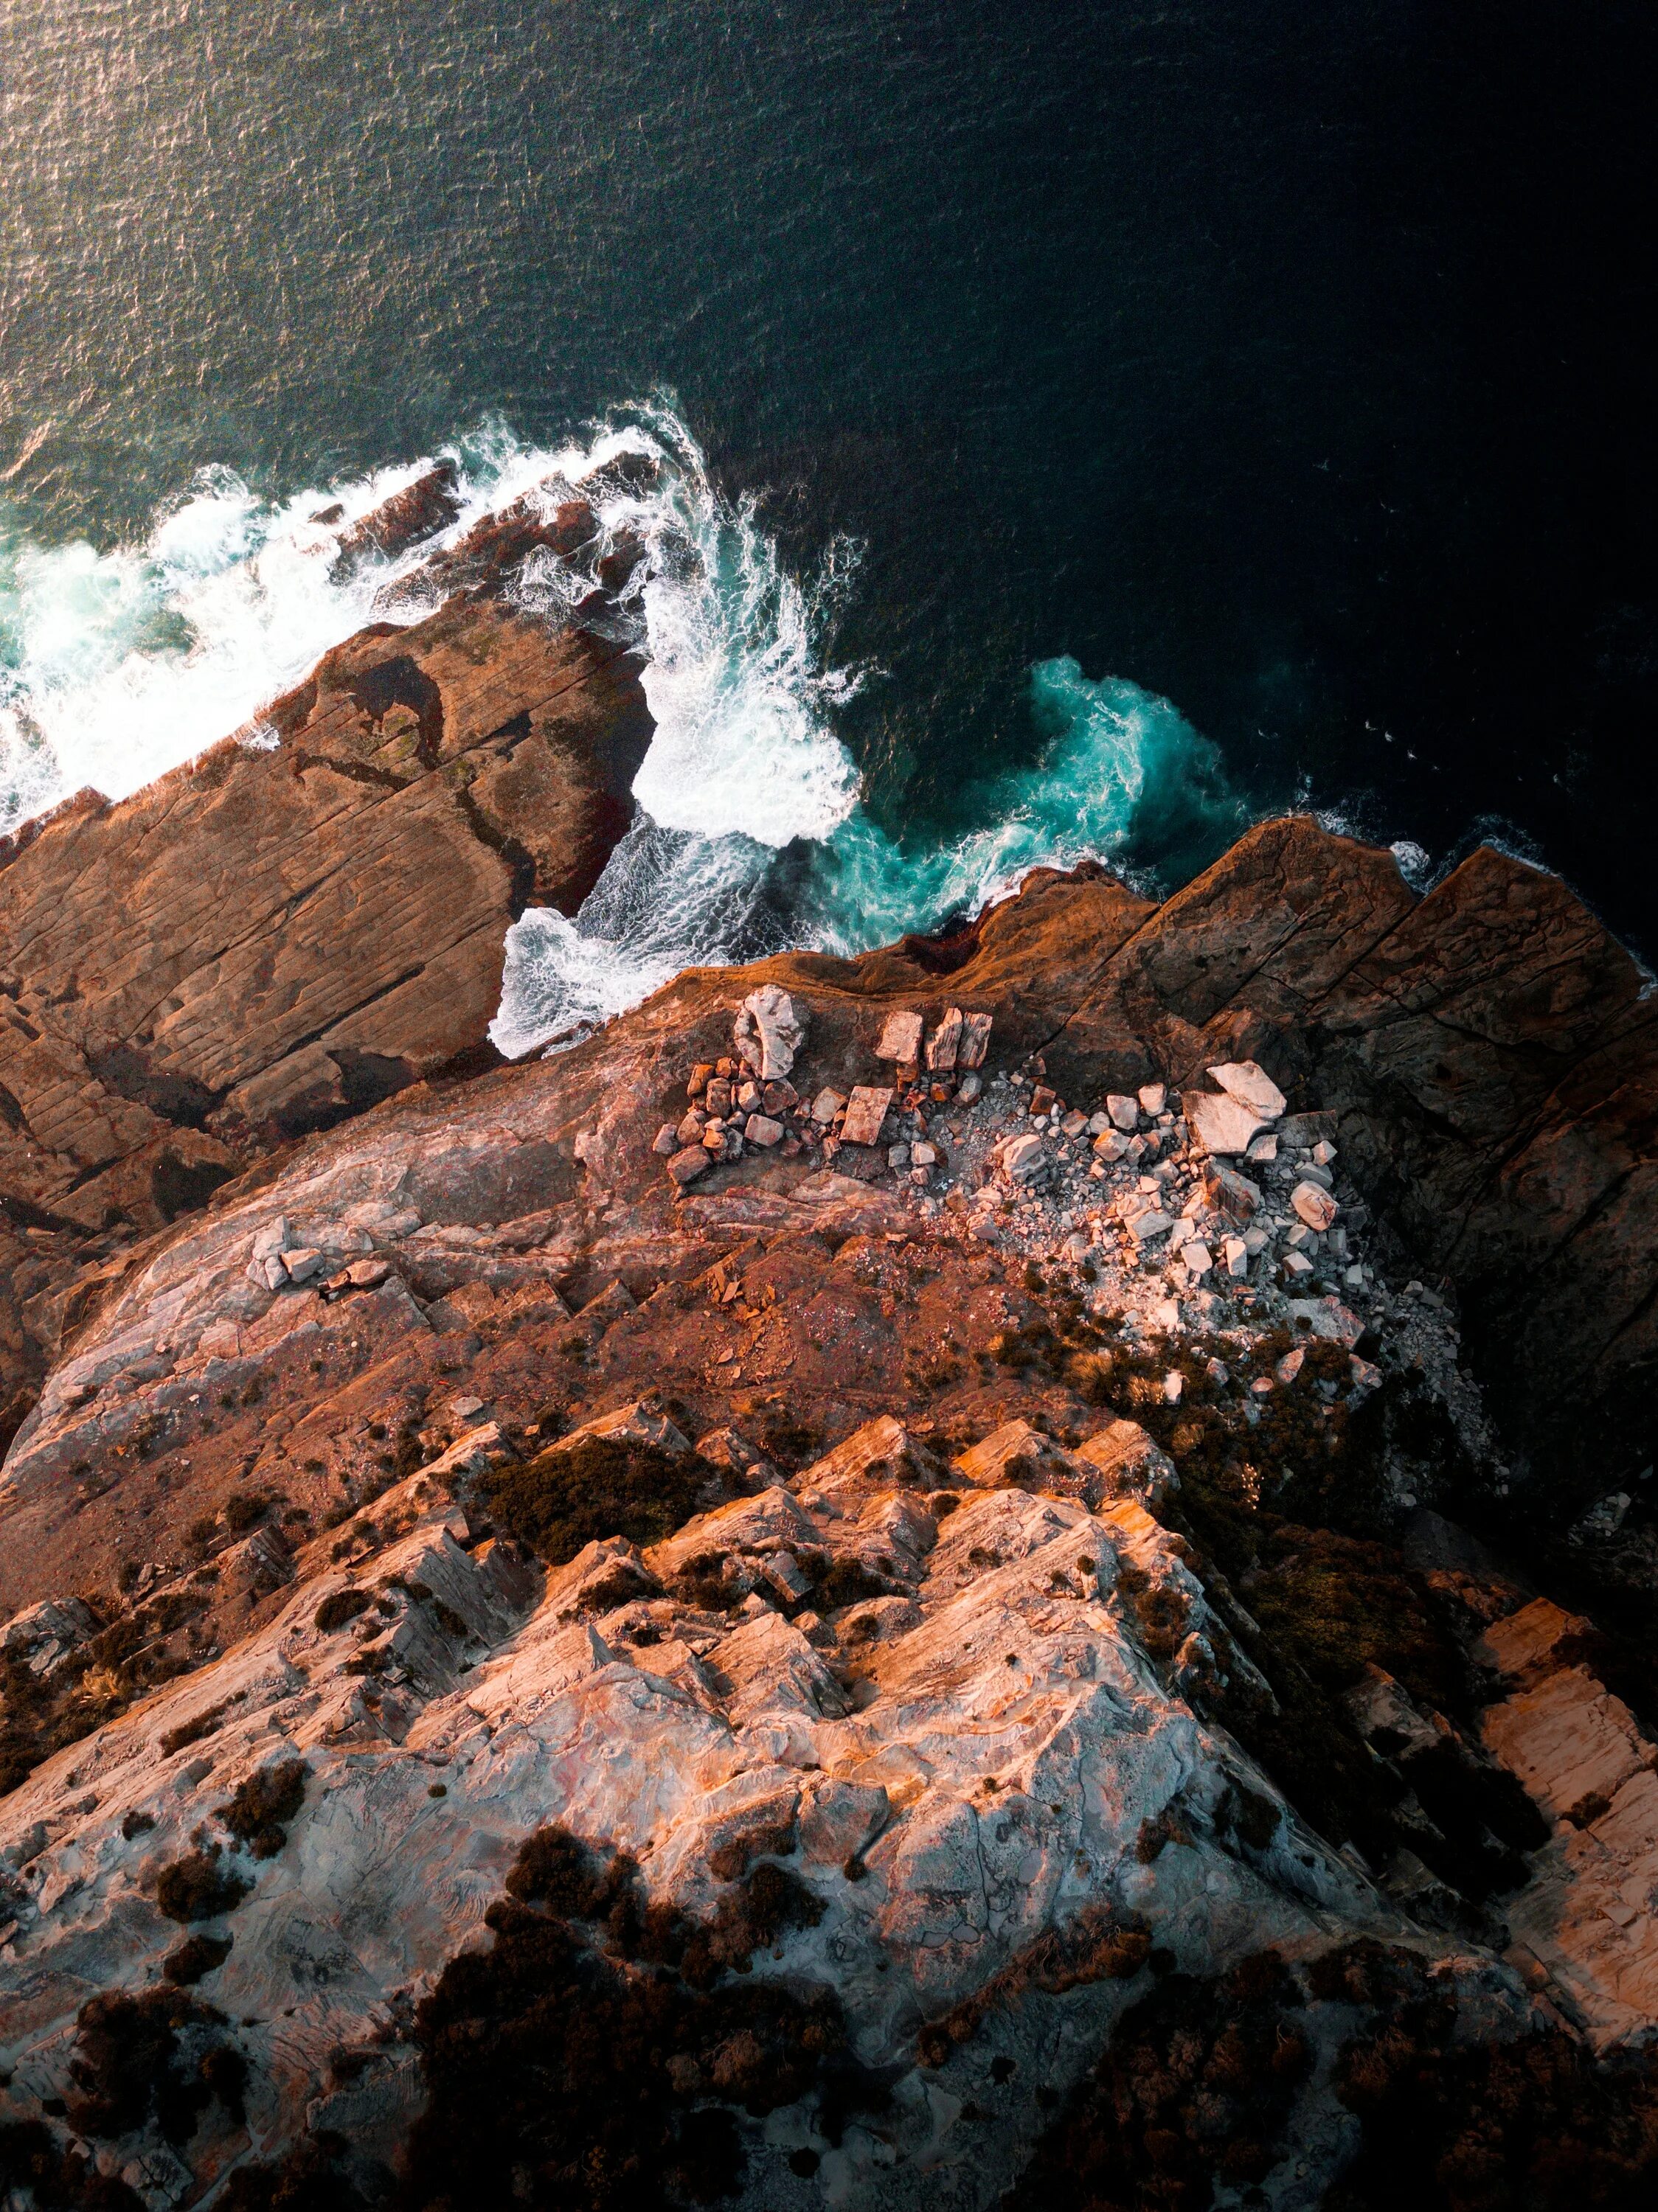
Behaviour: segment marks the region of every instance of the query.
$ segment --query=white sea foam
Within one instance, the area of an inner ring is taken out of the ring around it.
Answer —
[[[610,540],[642,539],[648,551],[619,615],[640,651],[655,735],[633,787],[641,812],[576,919],[531,908],[509,933],[502,1004],[491,1034],[509,1055],[568,1043],[644,997],[686,965],[744,958],[792,943],[850,953],[1005,896],[1033,866],[1118,855],[1144,817],[1231,810],[1213,750],[1162,700],[1120,678],[1090,679],[1068,658],[1037,665],[1030,701],[1044,749],[1034,764],[984,783],[957,836],[929,842],[895,842],[866,812],[836,718],[865,675],[832,659],[833,616],[856,569],[856,548],[837,541],[808,579],[789,574],[752,505],[722,496],[691,434],[667,403],[626,410],[558,450],[525,445],[503,424],[489,422],[443,451],[457,464],[461,511],[448,538],[522,497],[555,502],[581,486]],[[367,619],[386,617],[385,586],[410,580],[420,556],[369,560],[342,580],[331,574],[341,531],[433,464],[427,459],[266,502],[227,471],[208,471],[133,548],[40,547],[0,520],[0,828],[9,828],[86,784],[122,797],[240,726],[256,732],[258,711]],[[583,586],[550,557],[531,556],[515,587],[524,606],[559,619]],[[393,601],[393,619],[414,619],[418,601]],[[649,459],[650,471],[610,467],[629,456]]]
[[[386,569],[369,567],[343,584],[329,580],[338,532],[308,518],[337,499],[349,524],[418,472],[408,466],[275,505],[259,500],[228,471],[206,471],[155,523],[143,544],[101,552],[82,541],[48,547],[32,542],[0,509],[0,829],[9,829],[84,786],[122,798],[231,732],[304,673],[320,654],[364,622]]]

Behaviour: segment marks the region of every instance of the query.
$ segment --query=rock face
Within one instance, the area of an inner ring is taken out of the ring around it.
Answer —
[[[930,1498],[890,1482],[906,1438],[886,1421],[873,1466],[853,1447],[779,1487],[708,1514],[640,1560],[633,1587],[594,1577],[585,1554],[544,1579],[474,1544],[428,1475],[382,1498],[381,1518],[401,1533],[363,1573],[325,1570],[202,1686],[178,1686],[30,1785],[5,1808],[46,1916],[6,2029],[39,2092],[65,2072],[85,1988],[151,1981],[184,1932],[155,1901],[198,1830],[253,1779],[302,1765],[303,1790],[268,1862],[229,1844],[247,1899],[200,1923],[232,1946],[208,1984],[214,2005],[240,2020],[260,2136],[282,2143],[322,2125],[344,2132],[369,2188],[417,2113],[421,2082],[406,2054],[384,2045],[318,2106],[332,2056],[472,1938],[521,1842],[525,1813],[625,1850],[649,1869],[652,1899],[705,1919],[757,1863],[795,1865],[813,1908],[754,1969],[783,1990],[816,1983],[837,1990],[860,2063],[895,2076],[881,2127],[827,2141],[808,2109],[787,2113],[752,2150],[741,2204],[874,2202],[991,2203],[1027,2159],[1043,2112],[987,2141],[955,2116],[993,2059],[1065,2088],[1109,2022],[1150,1984],[1144,1936],[1058,1995],[1001,2011],[980,2046],[917,2066],[917,2029],[978,1996],[1082,1911],[1119,1931],[1159,1927],[1182,1963],[1213,1964],[1271,1939],[1294,1950],[1321,1945],[1328,1921],[1385,1936],[1400,1923],[1293,1815],[1237,1748],[1200,1724],[1142,1644],[1117,1586],[1123,1561],[1163,1580],[1179,1563],[1078,1504],[1003,1489],[973,1492],[944,1469]],[[852,1675],[776,1610],[734,1620],[671,1594],[695,1561],[754,1578],[815,1554],[856,1566],[883,1556],[898,1619],[862,1644]],[[187,2150],[192,2195],[245,2154],[246,2130],[213,2112]],[[1240,1789],[1263,1807],[1259,1846],[1240,1845],[1233,1826]],[[1161,1821],[1186,1839],[1147,1859],[1138,1840]],[[815,2186],[801,2191],[790,2154],[814,2152]]]
[[[504,929],[532,899],[574,913],[631,814],[629,787],[649,740],[649,721],[629,656],[486,602],[454,605],[406,630],[372,630],[329,654],[305,688],[273,708],[274,748],[230,742],[116,807],[80,799],[40,825],[0,866],[0,951],[9,1000],[0,1031],[0,1076],[16,1109],[0,1159],[4,1193],[41,1214],[97,1231],[118,1217],[148,1228],[179,1210],[168,1188],[214,1161],[209,1127],[290,1135],[384,1097],[481,1042],[498,997]]]
[[[1253,1059],[1286,1091],[1330,1109],[1344,1162],[1422,1267],[1456,1283],[1478,1370],[1534,1460],[1569,1474],[1650,1463],[1658,1328],[1650,1257],[1658,1217],[1658,1006],[1637,963],[1557,878],[1484,847],[1421,899],[1402,882],[1392,857],[1292,817],[1253,830],[1214,866],[1110,946],[1119,920],[1115,902],[1094,971],[1053,993],[1065,1016],[1045,1050],[1051,1075],[1113,1076],[1125,1090],[1154,1075],[1194,1083],[1215,1063]]]
[[[566,1055],[403,1091],[258,1164],[76,1285],[60,1350],[0,1475],[5,1780],[0,1807],[0,2094],[8,2118],[58,2117],[146,2202],[193,2202],[311,2128],[345,2137],[352,2185],[383,2199],[424,2098],[442,2096],[433,2010],[519,1942],[575,1946],[580,1986],[646,1972],[614,1884],[696,1938],[710,2002],[821,2003],[849,2070],[756,2082],[760,2028],[675,2055],[661,2098],[735,2133],[743,2206],[995,2205],[1047,2128],[1036,2084],[1062,2095],[1167,1996],[1295,1971],[1325,2011],[1273,2025],[1291,2086],[1227,2170],[1300,2204],[1360,2153],[1343,2048],[1385,2023],[1387,1978],[1455,2000],[1464,2045],[1638,2045],[1658,2027],[1645,1943],[1605,1935],[1658,1851],[1647,1723],[1495,1569],[1407,1560],[1401,1533],[1419,1503],[1568,1492],[1576,1465],[1637,1494],[1651,1364],[1655,1033],[1633,968],[1557,885],[1487,855],[1417,902],[1389,859],[1294,822],[1269,825],[1161,908],[1097,872],[1045,874],[949,943],[689,975]],[[171,1990],[187,1968],[248,2072],[241,2103],[209,2100],[180,2142],[82,2106],[98,1997]],[[530,1887],[520,1852],[546,1826],[543,1850],[608,1863],[616,1921]],[[1236,1166],[1206,1158],[1192,1098],[1235,1103],[1260,1132]],[[764,1009],[792,1065],[766,1078]],[[666,1950],[661,1990],[694,1987]]]
[[[625,645],[579,629],[556,630],[485,593],[466,592],[407,628],[377,623],[327,655],[302,688],[271,706],[266,721],[115,806],[85,793],[0,848],[0,1204],[12,1224],[39,1230],[41,1245],[19,1297],[45,1302],[0,1328],[0,1378],[23,1379],[34,1345],[51,1349],[66,1255],[152,1231],[191,1208],[268,1145],[338,1120],[481,1048],[498,1000],[505,929],[532,901],[575,913],[631,817],[631,786],[651,734],[635,659]],[[393,548],[449,519],[447,481],[400,494],[350,557]]]

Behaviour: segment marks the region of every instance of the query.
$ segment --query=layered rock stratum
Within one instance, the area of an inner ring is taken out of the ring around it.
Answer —
[[[592,632],[548,638],[466,570],[478,547],[445,551],[442,610],[344,647],[273,720],[275,748],[229,750],[124,809],[71,808],[0,872],[12,932],[33,929],[79,995],[19,980],[20,1053],[76,1052],[86,1112],[137,1116],[98,1158],[18,1140],[57,1273],[30,1310],[42,1367],[0,1476],[6,1698],[0,1820],[0,2170],[19,2203],[811,2207],[1444,2203],[1637,2201],[1658,2166],[1653,1906],[1658,1859],[1649,1544],[1658,1041],[1641,970],[1554,878],[1484,849],[1420,898],[1381,853],[1295,818],[1266,824],[1161,906],[1096,869],[1044,874],[952,938],[688,975],[575,1049],[515,1066],[473,1066],[505,921],[527,896],[574,901],[607,847],[643,727],[627,655]],[[243,782],[271,856],[247,852],[262,952],[215,951],[193,866],[145,874],[147,848],[210,832]],[[101,868],[131,866],[148,952],[100,968],[20,869],[95,834]],[[162,1157],[221,1174],[155,1199]],[[332,957],[374,915],[375,969]],[[277,890],[303,857],[318,888],[290,912]]]
[[[174,1220],[275,1143],[338,1121],[457,1060],[495,1058],[485,1036],[500,995],[505,928],[532,902],[574,915],[632,817],[631,785],[652,732],[635,649],[612,616],[637,550],[600,546],[591,508],[572,497],[541,514],[492,519],[400,580],[399,601],[430,607],[421,620],[376,623],[338,648],[253,726],[116,805],[87,791],[0,845],[0,1204],[11,1266],[0,1315],[0,1382],[8,1395],[34,1380],[58,1322],[58,1301],[74,1264]],[[452,518],[444,481],[411,487],[345,534],[338,562],[401,549]],[[559,629],[512,603],[501,540],[516,562],[534,550],[591,581],[570,625]]]

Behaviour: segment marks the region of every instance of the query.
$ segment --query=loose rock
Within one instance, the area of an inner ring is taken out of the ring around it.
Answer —
[[[856,1086],[848,1102],[841,1133],[844,1143],[873,1146],[879,1141],[882,1122],[893,1102],[893,1091],[890,1087]]]
[[[766,984],[750,994],[743,1002],[734,1030],[734,1040],[741,1060],[766,1081],[788,1076],[804,1039],[804,1027],[789,994],[776,985]]]

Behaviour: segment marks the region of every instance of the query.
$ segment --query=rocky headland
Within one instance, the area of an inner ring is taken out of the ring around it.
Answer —
[[[1420,898],[1391,858],[1295,818],[1265,824],[1161,905],[1096,869],[1038,875],[966,929],[866,955],[692,972],[574,1050],[507,1067],[482,1053],[506,924],[531,898],[574,909],[621,829],[648,723],[618,599],[629,557],[587,543],[568,501],[432,556],[434,606],[342,647],[262,732],[122,805],[71,805],[0,867],[14,1426],[0,1488],[0,2179],[17,2205],[938,2207],[1636,2203],[1658,2173],[1658,1688],[1651,1426],[1658,1292],[1658,1008],[1637,966],[1558,881],[1484,848]],[[515,609],[500,580],[538,531],[553,558],[611,563],[563,634]],[[442,484],[382,527],[439,530]]]

